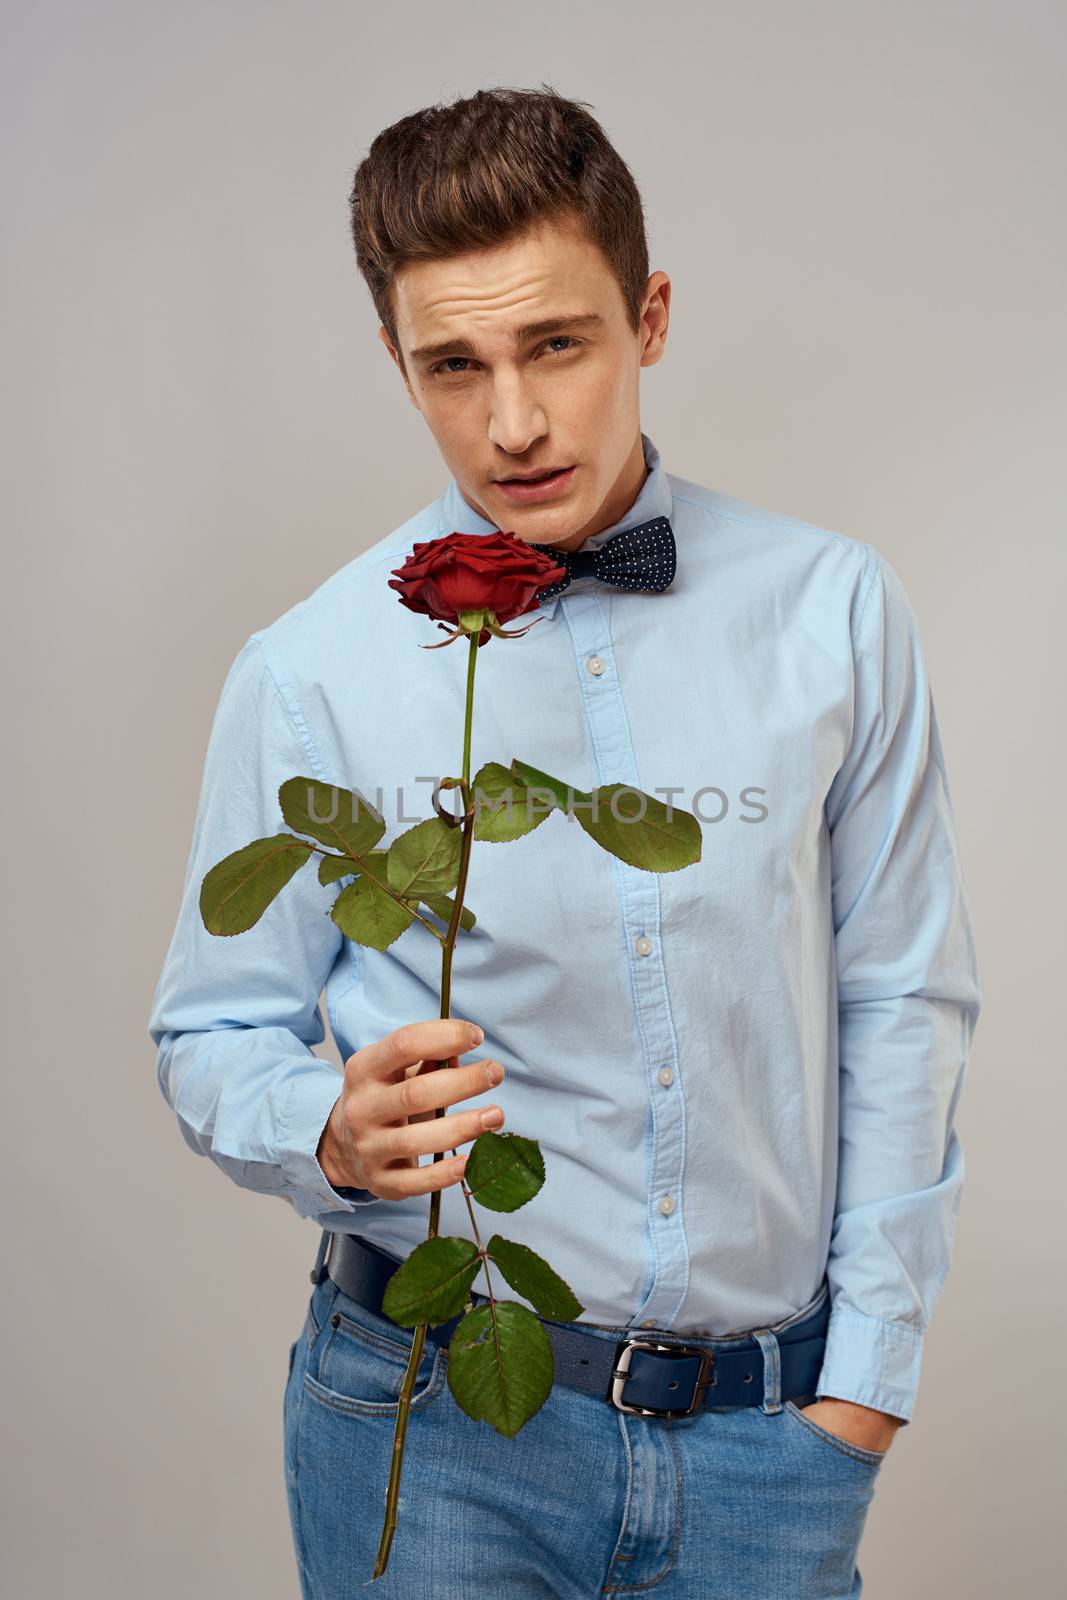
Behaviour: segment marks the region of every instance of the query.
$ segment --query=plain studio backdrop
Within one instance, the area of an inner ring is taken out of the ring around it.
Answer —
[[[158,1087],[146,1015],[178,906],[210,722],[226,670],[244,641],[444,488],[445,469],[382,344],[346,230],[350,175],[380,128],[419,107],[497,85],[553,88],[588,102],[632,168],[646,203],[652,264],[674,280],[666,357],[643,375],[643,424],[673,473],[875,544],[902,576],[917,611],[943,736],[985,999],[958,1119],[968,1170],[952,1269],[928,1334],[916,1411],[883,1468],[859,1559],[869,1600],[1044,1594],[1059,1568],[1060,1392],[1065,1350],[1062,1214],[1062,678],[1065,412],[1064,11],[1053,3],[923,0],[567,6],[151,3],[8,6],[3,50],[5,573],[9,778],[4,1116],[3,1591],[22,1600],[296,1596],[282,1463],[282,1393],[319,1233],[284,1203],[241,1190],[186,1147]]]

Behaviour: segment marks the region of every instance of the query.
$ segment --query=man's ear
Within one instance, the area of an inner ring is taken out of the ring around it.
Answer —
[[[641,366],[649,366],[657,363],[662,356],[668,332],[671,289],[671,281],[665,272],[658,271],[651,275],[646,286],[646,296],[642,314],[644,341],[641,358]]]
[[[389,335],[388,331],[384,325],[380,325],[378,329],[378,336],[385,346],[401,374],[410,400],[416,409],[422,410],[419,406],[398,353]]]

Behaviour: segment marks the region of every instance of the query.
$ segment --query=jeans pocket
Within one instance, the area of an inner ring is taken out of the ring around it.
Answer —
[[[783,1406],[784,1414],[806,1432],[815,1446],[828,1446],[839,1454],[876,1471],[885,1459],[887,1451],[877,1451],[853,1443],[823,1427],[803,1412],[792,1399],[786,1399]]]
[[[384,1315],[360,1305],[338,1290],[311,1350],[304,1381],[308,1394],[322,1405],[338,1410],[370,1416],[396,1416],[415,1331],[399,1327]],[[412,1413],[425,1410],[443,1392],[446,1376],[446,1351],[427,1334],[409,1408]]]

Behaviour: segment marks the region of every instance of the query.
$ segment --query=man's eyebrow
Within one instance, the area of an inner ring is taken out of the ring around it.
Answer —
[[[582,313],[543,319],[537,322],[519,325],[511,330],[513,342],[520,345],[533,338],[582,326],[592,329],[604,326],[604,318],[596,313]],[[411,352],[412,361],[426,361],[449,356],[473,358],[476,352],[468,340],[453,339],[419,347]]]

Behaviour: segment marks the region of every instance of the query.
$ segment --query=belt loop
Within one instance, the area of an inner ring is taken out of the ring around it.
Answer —
[[[314,1265],[310,1274],[310,1281],[317,1286],[328,1275],[325,1264],[325,1260],[332,1236],[332,1231],[323,1229]]]
[[[783,1409],[781,1401],[781,1373],[780,1348],[775,1333],[767,1328],[753,1331],[753,1336],[759,1343],[763,1356],[764,1380],[764,1396],[761,1405],[762,1411],[767,1414],[775,1414]]]

